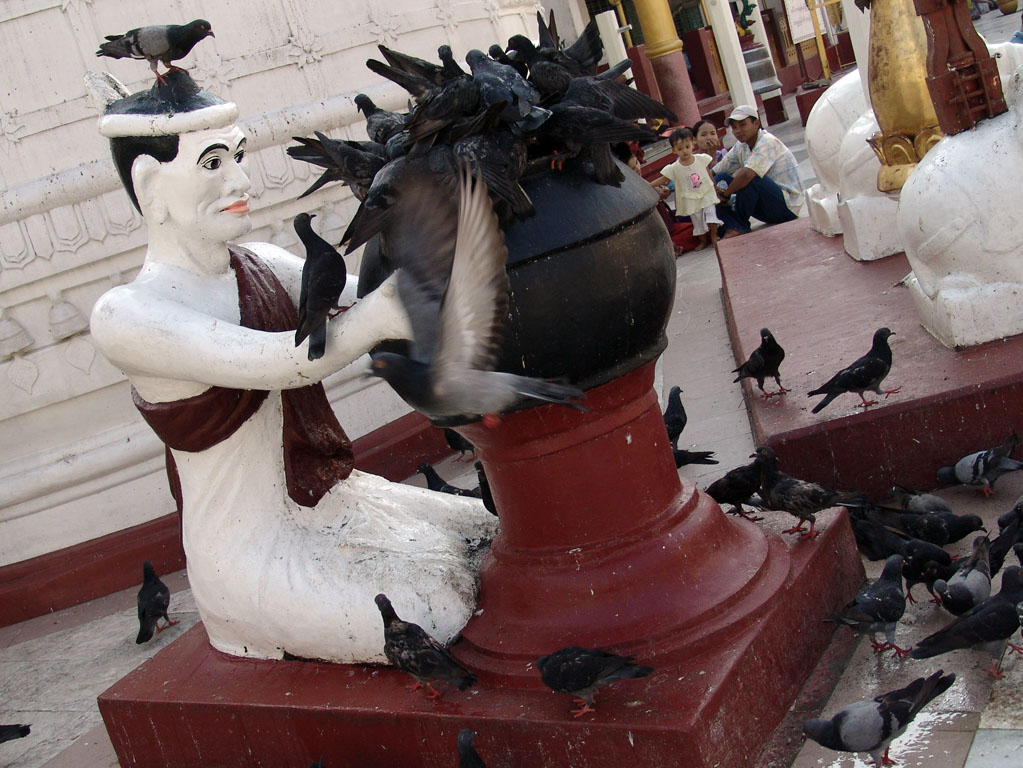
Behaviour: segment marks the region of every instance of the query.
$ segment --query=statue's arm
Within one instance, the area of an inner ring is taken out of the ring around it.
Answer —
[[[110,362],[127,374],[201,383],[213,386],[250,389],[286,389],[312,384],[352,362],[384,339],[411,338],[407,316],[399,302],[393,276],[344,314],[328,322],[327,352],[321,359],[309,362],[305,343],[296,349],[293,332],[268,332],[249,329],[200,311],[134,283],[116,288],[103,295],[94,307],[91,324],[93,338]]]

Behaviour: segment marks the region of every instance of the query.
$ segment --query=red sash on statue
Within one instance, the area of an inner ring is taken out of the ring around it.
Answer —
[[[289,497],[302,506],[313,507],[332,486],[349,475],[354,463],[352,447],[330,406],[321,383],[282,391],[284,464]],[[172,492],[181,511],[180,485],[170,449],[192,452],[205,450],[232,435],[262,404],[269,395],[268,391],[213,387],[197,396],[167,403],[148,403],[132,388],[133,401],[143,417],[167,446],[167,468]],[[241,326],[269,332],[293,331],[297,326],[296,310],[282,284],[269,268],[249,250],[230,244],[231,263],[238,281]]]

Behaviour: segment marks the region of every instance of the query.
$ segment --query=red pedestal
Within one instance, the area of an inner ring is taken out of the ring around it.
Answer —
[[[297,661],[265,662],[230,658],[211,650],[200,625],[104,693],[99,705],[122,766],[302,766],[322,756],[326,765],[427,766],[455,764],[455,734],[465,726],[481,733],[477,745],[489,764],[587,768],[620,764],[680,765],[698,768],[749,766],[786,711],[834,627],[821,621],[854,594],[864,575],[845,515],[837,511],[820,515],[816,542],[784,540],[748,521],[726,517],[710,499],[678,479],[652,384],[650,364],[588,393],[588,413],[550,406],[508,415],[497,430],[474,424],[461,430],[478,445],[501,514],[502,529],[482,570],[480,607],[452,652],[479,674],[478,686],[466,692],[450,690],[435,703],[405,690],[410,678],[394,669]],[[618,682],[597,694],[597,713],[573,720],[569,697],[542,688],[533,664],[537,657],[572,643],[634,653],[657,669],[649,678]]]

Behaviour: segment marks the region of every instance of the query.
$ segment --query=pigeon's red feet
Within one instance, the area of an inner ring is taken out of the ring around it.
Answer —
[[[1023,646],[1017,645],[1010,642],[1006,645],[1008,645],[1010,655],[1013,653],[1018,653],[1023,655]]]
[[[911,589],[907,589],[906,593],[906,597],[907,601],[911,604],[916,604],[916,601],[912,594]]]
[[[896,387],[896,388],[888,390],[883,390],[886,400],[891,394],[895,394],[901,391],[901,386]]]
[[[799,536],[799,540],[812,540],[816,538],[821,534],[815,530],[814,524],[812,524],[809,530]]]
[[[426,696],[427,700],[434,700],[439,699],[443,694],[431,685],[433,684],[429,684],[425,687],[427,687],[429,692]]]
[[[578,708],[569,711],[575,719],[581,716],[584,714],[597,711],[590,704],[580,699],[575,699],[576,703],[582,705]]]
[[[884,754],[882,757],[880,764],[882,766],[895,765],[898,763],[889,757],[888,749],[887,747]]]
[[[795,533],[803,531],[803,527],[804,521],[800,520],[800,522],[795,526],[789,529],[782,531],[782,533]]]
[[[938,605],[942,605],[942,602],[939,596],[935,595],[933,595],[929,601],[927,601]]]
[[[867,408],[878,403],[874,400],[866,400],[861,394],[862,403],[857,405],[857,407]]]
[[[887,642],[883,643],[879,643],[876,639],[872,638],[871,637],[870,642],[874,652],[878,653],[883,652],[889,648],[891,644]]]
[[[563,170],[564,158],[558,156],[558,152],[554,149],[553,155],[550,166],[552,170],[556,170],[560,171]]]
[[[985,498],[989,498],[993,495],[993,491],[989,485],[986,484],[981,487],[981,491]]]
[[[998,661],[992,661],[991,667],[986,671],[990,674],[997,679],[1003,679],[1004,675],[1001,671],[997,662]]]
[[[484,414],[482,417],[482,422],[485,427],[490,428],[495,428],[501,424],[501,417],[497,414]]]
[[[905,658],[909,656],[912,649],[905,649],[900,647],[893,643],[888,644],[889,649],[894,651],[897,658]]]
[[[747,512],[741,505],[733,508],[734,513],[743,518],[752,522],[762,521],[764,517]]]

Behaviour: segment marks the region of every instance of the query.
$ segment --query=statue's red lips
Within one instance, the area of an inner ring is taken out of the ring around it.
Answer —
[[[222,209],[224,212],[241,214],[242,213],[249,213],[249,207],[247,199],[239,200]]]

